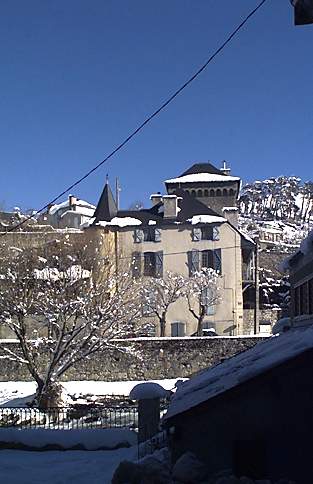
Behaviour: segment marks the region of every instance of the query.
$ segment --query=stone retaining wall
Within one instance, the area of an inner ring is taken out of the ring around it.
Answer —
[[[122,351],[105,349],[78,364],[67,371],[61,379],[65,381],[72,380],[93,380],[114,381],[159,379],[185,377],[189,377],[201,370],[220,362],[224,359],[252,347],[264,339],[259,337],[210,337],[206,338],[148,338],[123,340],[117,343]],[[25,366],[0,358],[0,364],[0,381],[29,381],[31,378]],[[0,357],[3,353],[3,348],[5,344],[11,348],[16,347],[17,343],[13,342],[8,343],[0,342]],[[41,365],[45,364],[45,356],[41,355]]]

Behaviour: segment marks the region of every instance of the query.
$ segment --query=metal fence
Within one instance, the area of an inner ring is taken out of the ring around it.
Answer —
[[[43,410],[37,408],[17,407],[0,407],[0,428],[17,428],[24,429],[29,428],[52,429],[92,429],[99,428],[103,429],[114,428],[125,428],[137,430],[138,424],[138,410],[137,405],[112,406],[78,405],[71,407],[60,407]]]

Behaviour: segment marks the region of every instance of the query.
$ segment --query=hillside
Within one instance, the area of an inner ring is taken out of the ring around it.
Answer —
[[[291,177],[281,176],[276,178],[272,178],[247,184],[242,187],[238,203],[239,213],[239,228],[251,237],[259,241],[260,291],[260,302],[261,308],[281,309],[288,310],[289,294],[289,285],[288,278],[279,272],[278,267],[281,261],[290,253],[294,252],[301,242],[313,228],[313,182],[302,183],[299,177]]]

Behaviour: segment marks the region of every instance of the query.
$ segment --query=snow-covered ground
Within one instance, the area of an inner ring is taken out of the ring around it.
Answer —
[[[137,457],[137,447],[132,447],[127,449],[121,449],[113,451],[61,451],[35,452],[11,450],[1,450],[0,456],[1,482],[7,484],[67,484],[71,482],[75,482],[75,484],[110,484],[114,472],[119,463],[123,460],[135,460]]]
[[[80,396],[84,397],[89,396],[93,397],[107,395],[123,395],[128,396],[133,387],[139,383],[143,383],[140,381],[128,381],[116,382],[94,381],[71,381],[62,383],[66,392],[78,398]],[[36,390],[36,386],[35,382],[23,382],[19,381],[15,382],[10,381],[8,382],[0,382],[0,405],[7,406],[23,406],[28,397],[34,394]],[[164,380],[153,380],[153,382],[160,384],[165,390],[173,390],[178,379],[166,379]],[[186,378],[181,379],[186,381]]]

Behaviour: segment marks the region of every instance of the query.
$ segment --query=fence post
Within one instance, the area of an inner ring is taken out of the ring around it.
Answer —
[[[138,401],[138,437],[139,443],[143,442],[151,438],[159,432],[160,414],[160,399],[166,397],[168,392],[164,388],[157,384],[152,382],[147,382],[136,385],[129,394],[130,399]]]

